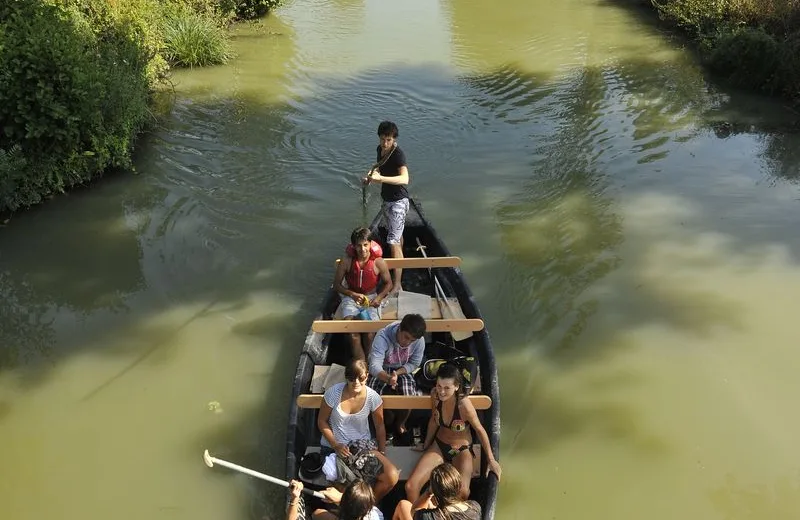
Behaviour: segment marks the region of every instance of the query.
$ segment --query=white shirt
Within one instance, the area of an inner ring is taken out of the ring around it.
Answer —
[[[365,387],[367,394],[365,403],[361,410],[351,414],[344,412],[341,407],[341,401],[342,393],[346,383],[338,383],[327,390],[324,395],[325,402],[332,408],[329,421],[336,442],[346,444],[356,440],[367,440],[371,438],[369,426],[369,415],[382,405],[382,397],[370,387]],[[321,445],[331,447],[324,435],[321,440]]]

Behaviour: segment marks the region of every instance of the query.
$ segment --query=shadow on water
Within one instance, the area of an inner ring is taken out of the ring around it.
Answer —
[[[1,371],[19,370],[31,386],[45,380],[59,363],[87,348],[101,349],[106,337],[127,337],[123,347],[103,349],[102,354],[129,358],[127,367],[97,387],[97,393],[140,364],[168,360],[172,338],[192,320],[244,307],[254,294],[278,294],[301,303],[292,317],[262,316],[233,326],[234,335],[274,340],[280,349],[263,403],[238,422],[204,434],[187,446],[194,453],[206,447],[241,464],[283,474],[284,426],[294,362],[318,304],[347,229],[362,218],[357,209],[351,216],[314,209],[328,204],[329,196],[348,189],[337,179],[313,178],[315,164],[291,147],[298,134],[290,119],[298,116],[293,105],[269,104],[242,97],[235,99],[194,99],[177,105],[177,121],[151,138],[137,162],[138,171],[163,171],[161,176],[111,179],[99,188],[105,197],[65,197],[20,217],[1,233],[0,288],[4,296]],[[471,232],[458,206],[436,227],[440,230],[459,228],[458,248],[442,233],[454,254],[468,253],[486,261],[468,274],[500,354],[512,357],[533,349],[564,371],[628,346],[619,336],[630,328],[662,323],[696,335],[716,326],[734,327],[739,309],[713,295],[658,292],[632,278],[616,281],[600,299],[591,293],[624,264],[636,274],[646,251],[622,253],[625,237],[614,185],[613,161],[629,151],[617,142],[609,112],[628,118],[636,142],[649,137],[668,119],[676,128],[712,109],[718,101],[696,92],[681,102],[684,93],[674,88],[652,103],[612,103],[620,96],[658,90],[650,78],[670,76],[669,64],[641,60],[619,64],[614,71],[591,67],[552,86],[549,76],[522,73],[512,67],[460,80],[470,110],[492,130],[507,123],[515,126],[514,139],[530,141],[517,158],[530,168],[492,208],[501,239],[498,250],[487,246],[488,237],[469,240],[461,234]],[[665,448],[652,432],[642,431],[633,410],[613,403],[570,404],[551,397],[523,363],[513,367],[502,366],[506,392],[521,392],[527,399],[504,399],[504,428],[516,432],[533,420],[538,427],[519,441],[519,449],[538,449],[582,431],[596,430],[654,452]],[[392,75],[421,78],[435,85],[452,81],[438,70],[397,67]],[[158,325],[153,318],[184,306],[194,312],[176,326]],[[596,327],[592,320],[601,305],[620,310],[615,326]],[[771,156],[770,171],[796,169],[795,153]],[[319,78],[329,92],[350,89],[362,79]],[[269,488],[267,502],[256,501],[262,512],[277,512],[282,490]],[[427,200],[452,197],[433,179],[425,182]],[[594,384],[628,387],[637,385],[635,376],[620,375]],[[463,158],[485,134],[477,131],[456,150]],[[667,157],[666,138],[638,151]],[[93,325],[91,343],[80,330],[80,321],[93,317],[102,324]],[[479,201],[484,185],[464,185],[465,195]],[[243,430],[262,432],[255,442],[240,435]],[[403,100],[386,108],[387,113],[401,112]],[[700,298],[697,308],[687,309],[683,302]],[[313,190],[306,184],[310,178],[321,184]],[[219,143],[236,143],[235,151]]]

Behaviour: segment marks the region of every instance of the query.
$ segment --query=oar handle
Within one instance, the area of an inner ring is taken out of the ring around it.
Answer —
[[[205,464],[209,467],[213,467],[214,463],[242,473],[285,487],[290,487],[290,483],[284,480],[276,478],[230,462],[211,456],[207,450],[205,450],[204,455]],[[324,499],[325,497],[321,492],[315,491],[309,489],[303,488],[302,492],[320,499]]]

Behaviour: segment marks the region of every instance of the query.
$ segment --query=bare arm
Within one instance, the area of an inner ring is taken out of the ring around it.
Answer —
[[[501,469],[499,464],[496,460],[493,453],[488,435],[480,421],[473,405],[468,399],[461,399],[460,404],[462,415],[470,424],[478,437],[484,453],[487,459],[487,468],[486,477],[489,472],[494,472],[499,480],[501,475]]]
[[[323,398],[320,407],[317,422],[317,426],[323,437],[329,442],[332,447],[335,447],[337,443],[329,423],[329,419],[332,409]]]
[[[410,181],[409,173],[407,166],[401,166],[399,169],[399,175],[395,176],[384,176],[374,170],[369,174],[368,179],[370,180],[392,185],[408,185]]]
[[[386,438],[386,433],[384,419],[384,413],[383,406],[381,405],[373,411],[372,415],[376,433],[376,438],[378,446],[378,451],[385,454]]]
[[[287,514],[287,520],[297,520],[299,515],[298,506],[299,501],[301,492],[304,486],[302,482],[293,479],[290,483],[290,489],[291,497],[289,503]]]
[[[412,512],[415,512],[421,509],[435,509],[436,507],[432,500],[432,493],[429,489],[426,493],[422,494],[412,506]]]
[[[375,260],[375,265],[378,267],[381,278],[383,282],[383,289],[371,303],[371,305],[377,307],[389,293],[393,286],[389,270],[383,258],[379,258]]]
[[[332,409],[323,398],[320,407],[317,422],[317,426],[324,438],[328,441],[330,445],[335,451],[340,452],[344,456],[348,456],[350,455],[348,447],[344,444],[340,444],[337,442],[330,426],[329,419]]]
[[[436,420],[437,402],[433,395],[433,390],[431,396],[432,409],[431,416],[428,423],[425,441],[419,451],[425,451],[431,446],[433,442],[438,429]]]

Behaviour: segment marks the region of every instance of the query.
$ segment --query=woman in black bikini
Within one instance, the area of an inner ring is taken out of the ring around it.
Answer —
[[[487,461],[486,477],[491,470],[500,480],[501,468],[493,454],[487,433],[478,419],[476,411],[469,399],[463,399],[460,393],[462,386],[461,372],[455,365],[445,364],[438,370],[436,385],[431,394],[432,412],[428,426],[426,438],[420,450],[424,452],[405,485],[407,499],[413,503],[419,498],[420,490],[429,479],[433,468],[444,462],[450,463],[458,469],[462,477],[461,496],[465,501],[469,495],[469,487],[473,470],[472,429],[476,433]]]

